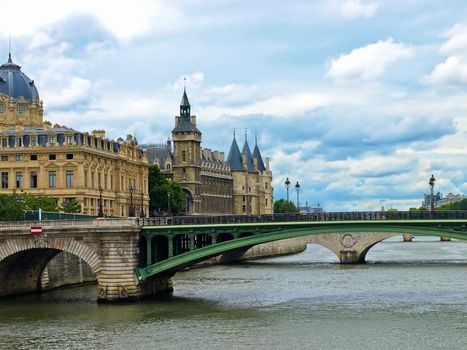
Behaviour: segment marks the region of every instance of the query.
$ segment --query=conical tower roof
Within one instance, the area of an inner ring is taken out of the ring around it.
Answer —
[[[256,158],[257,160],[257,166],[259,171],[265,171],[266,169],[258,146],[257,143],[255,143],[255,147],[253,153],[253,158]]]
[[[230,167],[231,170],[235,171],[244,170],[244,168],[242,162],[242,157],[237,143],[234,134],[234,136],[229,152],[227,159],[227,163]]]
[[[243,147],[242,154],[245,154],[247,159],[247,168],[248,172],[257,172],[257,170],[254,165],[253,161],[253,157],[249,146],[248,143],[247,139],[245,137],[245,142]]]
[[[190,107],[190,104],[186,93],[186,89],[184,87],[184,91],[180,105],[180,107]]]

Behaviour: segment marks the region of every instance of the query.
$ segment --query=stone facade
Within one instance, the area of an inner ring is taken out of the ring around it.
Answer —
[[[104,130],[95,130],[91,133],[78,131],[58,124],[52,125],[43,119],[43,105],[33,81],[21,72],[20,67],[12,62],[11,56],[6,64],[0,65],[0,193],[11,193],[15,191],[25,191],[37,195],[46,195],[56,198],[59,204],[73,199],[81,203],[82,213],[97,215],[101,194],[104,216],[128,216],[130,206],[134,207],[138,216],[142,210],[147,214],[149,201],[147,159],[134,138],[129,134],[125,140],[120,138],[114,141],[106,138]]]
[[[165,176],[177,180],[181,185],[185,193],[185,213],[189,214],[214,215],[233,214],[237,215],[266,214],[273,214],[273,201],[272,174],[269,167],[269,159],[264,164],[257,142],[252,154],[246,136],[242,152],[239,150],[237,142],[234,136],[229,154],[226,161],[223,152],[201,147],[202,134],[197,127],[196,116],[191,115],[191,108],[185,90],[180,107],[180,116],[175,116],[175,127],[172,131],[172,139],[165,144],[149,145],[142,146],[147,152],[149,164],[157,164]]]

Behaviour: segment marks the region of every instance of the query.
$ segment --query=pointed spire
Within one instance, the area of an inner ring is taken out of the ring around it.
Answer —
[[[235,141],[236,137],[236,131],[234,127],[233,129],[233,138]]]
[[[11,53],[11,36],[9,36],[9,54],[8,63],[14,63],[12,62]]]
[[[248,130],[249,129],[245,128],[245,143],[247,143],[248,135]]]
[[[235,137],[235,128],[234,131],[234,135],[233,139],[226,162],[229,165],[231,170],[235,171],[244,170],[242,162],[242,157],[237,143]]]

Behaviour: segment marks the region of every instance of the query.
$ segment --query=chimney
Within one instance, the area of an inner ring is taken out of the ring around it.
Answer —
[[[196,125],[196,117],[197,116],[193,115],[191,117],[191,122],[195,127]]]
[[[219,158],[221,162],[225,162],[225,156],[224,152],[220,152],[219,154]]]
[[[246,154],[242,154],[242,165],[245,167],[243,168],[247,168],[247,156]]]
[[[219,152],[217,151],[213,151],[213,154],[212,152],[214,160],[219,160]]]
[[[101,129],[102,130],[94,130],[92,131],[92,135],[98,138],[104,139],[105,137],[105,131]]]
[[[166,144],[168,149],[171,151],[171,142],[170,138],[168,138]]]

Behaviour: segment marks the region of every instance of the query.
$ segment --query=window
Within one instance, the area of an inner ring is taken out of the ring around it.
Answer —
[[[94,198],[92,198],[90,199],[91,203],[91,207],[94,207]]]
[[[8,161],[8,156],[6,155],[2,155],[1,157],[1,161]]]
[[[1,143],[3,148],[7,148],[8,146],[8,139],[6,138],[2,138]]]
[[[101,180],[101,173],[98,173],[98,188],[99,188],[103,187],[100,185],[102,185]]]
[[[104,174],[104,180],[103,189],[105,190],[107,189],[107,185],[108,175],[106,174]]]
[[[113,188],[113,175],[110,175],[110,189],[112,192]]]
[[[38,182],[38,176],[37,171],[31,171],[30,174],[30,188],[37,188]]]
[[[69,187],[73,187],[74,185],[74,174],[73,170],[67,170],[66,173],[66,186]]]
[[[73,143],[73,137],[71,135],[67,135],[66,139],[67,145],[72,145]]]
[[[84,170],[84,185],[87,189],[88,183],[88,174],[87,170]]]
[[[37,145],[37,138],[36,136],[32,136],[31,139],[31,147],[36,147]]]
[[[56,187],[56,172],[55,170],[53,171],[49,171],[49,187]]]
[[[20,189],[23,188],[23,172],[16,172],[16,188]]]
[[[4,104],[0,104],[0,114],[4,114],[6,111],[6,105]]]
[[[21,137],[17,138],[16,139],[16,147],[21,147],[23,146],[23,142],[21,141],[23,141]]]
[[[16,161],[20,161],[24,160],[24,156],[20,154],[17,154],[16,157]]]
[[[166,166],[166,170],[170,170],[171,166],[170,163],[167,163]]]
[[[68,160],[72,160],[73,158],[73,154],[66,154],[66,159]]]
[[[95,176],[94,172],[91,172],[91,188],[94,189],[95,185]]]
[[[1,188],[4,189],[8,189],[8,172],[2,172],[1,175]]]
[[[49,154],[49,160],[56,160],[56,155],[54,154]]]
[[[182,151],[182,161],[186,161],[186,151]]]
[[[30,156],[30,160],[33,161],[37,160],[37,155],[33,155],[35,154],[31,155]]]
[[[25,106],[23,105],[17,105],[16,109],[18,114],[24,114],[25,110]]]
[[[49,139],[49,143],[50,145],[54,145],[55,143],[55,136],[50,136]]]

